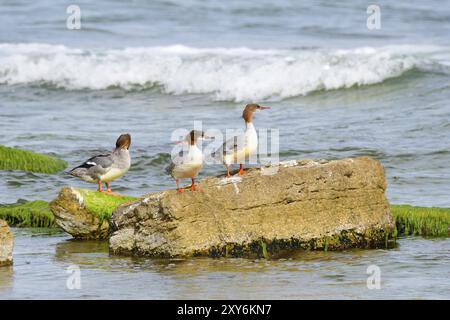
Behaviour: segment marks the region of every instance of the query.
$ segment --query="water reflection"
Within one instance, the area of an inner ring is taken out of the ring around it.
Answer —
[[[109,255],[108,241],[86,241],[74,240],[64,233],[40,232],[24,229],[14,229],[16,240],[13,268],[0,268],[0,298],[91,299],[99,298],[110,299],[197,299],[205,298],[218,299],[275,299],[392,298],[448,298],[450,290],[449,253],[450,239],[440,239],[404,238],[399,240],[400,246],[390,250],[349,250],[337,252],[300,251],[287,258],[270,260],[260,259],[220,258],[158,259],[115,256]],[[382,272],[382,290],[368,290],[366,286],[368,265],[378,265]],[[76,265],[80,267],[82,280],[82,290],[67,290],[67,266]]]
[[[0,294],[11,290],[13,285],[13,267],[11,266],[1,266],[0,269]]]

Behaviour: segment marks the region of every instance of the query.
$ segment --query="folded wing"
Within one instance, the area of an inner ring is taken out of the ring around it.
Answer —
[[[213,153],[213,157],[220,160],[224,161],[225,158],[232,157],[238,153],[241,150],[245,148],[246,139],[245,141],[245,135],[237,135],[232,137],[223,143],[224,144]]]
[[[73,169],[69,173],[72,175],[80,178],[84,180],[90,182],[94,182],[101,178],[100,177],[108,172],[112,167],[113,161],[111,155],[100,155],[93,157],[89,159],[79,166]]]
[[[182,148],[179,152],[177,156],[176,156],[171,159],[171,163],[165,168],[166,173],[167,173],[170,175],[174,174],[173,173],[174,168],[178,165],[179,165],[183,164],[184,158],[187,154],[188,151]]]

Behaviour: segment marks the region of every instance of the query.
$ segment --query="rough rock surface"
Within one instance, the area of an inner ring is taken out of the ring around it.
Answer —
[[[56,224],[75,238],[82,239],[108,239],[110,232],[109,223],[108,219],[103,219],[103,221],[96,215],[89,211],[82,196],[78,191],[71,187],[64,187],[61,190],[57,198],[50,203],[49,206],[55,217]]]
[[[13,235],[8,225],[5,220],[0,220],[0,266],[8,265],[12,264],[13,260],[12,256],[13,246]]]
[[[119,206],[113,213],[112,224],[114,231],[110,241],[110,251],[114,254],[141,255],[166,257],[215,256],[273,257],[285,254],[295,249],[312,249],[335,250],[354,247],[368,248],[385,246],[387,239],[395,226],[385,194],[386,182],[383,168],[379,162],[365,157],[331,161],[319,160],[288,161],[276,167],[249,170],[242,178],[235,176],[229,179],[217,177],[203,179],[199,185],[203,191],[178,193],[174,190],[149,194],[142,199],[131,204]]]

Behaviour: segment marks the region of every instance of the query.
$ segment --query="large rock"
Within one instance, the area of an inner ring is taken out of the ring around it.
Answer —
[[[13,246],[13,235],[8,225],[5,220],[0,220],[0,266],[8,265],[12,264],[13,260],[12,256]]]
[[[56,224],[75,238],[82,239],[104,239],[108,238],[110,233],[109,222],[109,217],[104,218],[90,209],[85,196],[81,191],[71,187],[65,187],[60,190],[58,197],[48,204],[54,215]]]
[[[207,256],[219,256],[272,257],[287,253],[294,249],[316,249],[333,250],[356,247],[369,248],[385,246],[389,235],[393,231],[394,223],[385,194],[386,182],[383,168],[378,161],[364,157],[331,161],[291,161],[280,165],[276,173],[276,168],[251,169],[241,178],[235,177],[228,179],[221,177],[206,178],[200,182],[201,192],[190,192],[178,193],[174,190],[153,193],[134,203],[120,206],[114,211],[112,224],[115,231],[110,239],[110,251],[114,254],[141,255],[168,257]]]

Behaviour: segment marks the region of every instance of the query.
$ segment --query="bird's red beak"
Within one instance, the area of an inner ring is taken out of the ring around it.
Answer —
[[[260,110],[270,109],[270,107],[266,106],[260,106]]]

